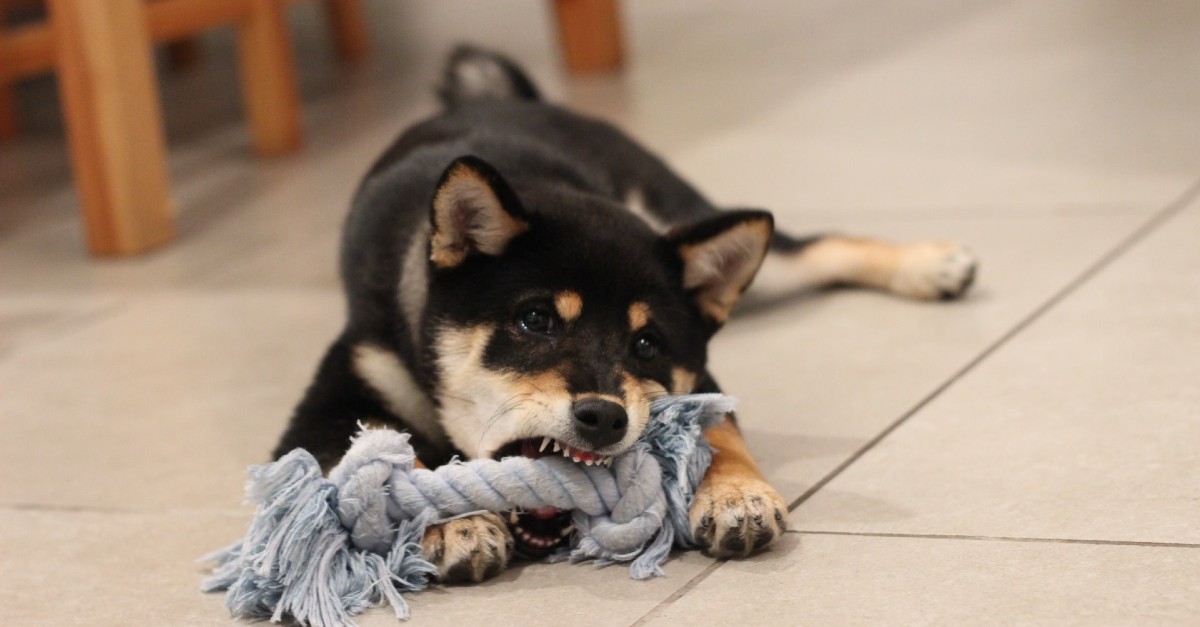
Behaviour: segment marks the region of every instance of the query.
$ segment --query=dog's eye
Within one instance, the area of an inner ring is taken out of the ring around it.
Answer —
[[[644,361],[648,361],[656,357],[658,353],[658,344],[655,337],[648,333],[641,333],[634,339],[633,348],[634,354],[640,359]]]
[[[532,334],[543,335],[553,335],[557,330],[557,324],[554,316],[549,309],[543,306],[531,306],[522,310],[518,316],[518,324],[522,330]]]

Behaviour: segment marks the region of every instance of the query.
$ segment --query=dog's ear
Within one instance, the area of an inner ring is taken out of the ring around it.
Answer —
[[[438,268],[450,268],[458,266],[470,255],[476,253],[494,256],[501,254],[513,238],[528,230],[530,225],[529,216],[512,190],[495,169],[478,157],[465,156],[457,159],[447,167],[435,189],[431,214],[431,260]]]
[[[717,327],[725,322],[738,299],[754,278],[767,252],[774,227],[772,215],[764,211],[750,210],[727,211],[716,217],[676,229],[664,236],[683,262],[683,286],[693,298],[700,311]]]

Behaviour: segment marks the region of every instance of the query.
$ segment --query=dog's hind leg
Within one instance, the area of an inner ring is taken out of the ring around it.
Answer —
[[[920,300],[953,299],[962,296],[971,285],[976,275],[978,263],[974,255],[962,245],[951,242],[924,242],[912,244],[897,244],[868,239],[840,236],[826,236],[798,239],[777,232],[771,241],[771,248],[751,288],[752,293],[766,296],[839,285],[866,287]]]

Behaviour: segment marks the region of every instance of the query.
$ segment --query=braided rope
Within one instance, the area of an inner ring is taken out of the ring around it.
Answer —
[[[519,457],[451,463],[432,470],[417,467],[408,434],[385,430],[365,430],[355,437],[347,454],[325,479],[313,455],[299,448],[271,464],[252,468],[246,497],[259,505],[245,539],[202,559],[219,563],[202,590],[228,590],[227,607],[238,617],[291,617],[301,624],[331,625],[352,624],[349,616],[386,599],[402,619],[409,611],[399,592],[421,590],[436,569],[419,554],[425,526],[445,518],[484,511],[501,512],[516,508],[535,509],[549,506],[572,511],[575,527],[569,558],[573,561],[592,560],[598,565],[629,561],[631,576],[638,579],[659,575],[671,546],[692,547],[686,510],[712,455],[700,432],[733,408],[733,398],[712,394],[657,399],[652,406],[651,419],[641,440],[613,461],[611,468],[582,465],[557,456],[534,459]]]

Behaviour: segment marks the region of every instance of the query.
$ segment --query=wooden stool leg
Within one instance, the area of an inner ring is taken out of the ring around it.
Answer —
[[[2,72],[4,68],[0,68],[0,141],[11,138],[17,135],[19,131],[19,114],[14,85],[6,81]],[[7,13],[6,0],[0,0],[0,37],[3,37],[4,31],[7,25]]]
[[[89,247],[96,254],[129,254],[146,250],[173,239],[172,214],[168,188],[166,148],[143,0],[50,0],[49,5],[57,52],[60,90],[65,114],[77,188],[83,210]]]
[[[14,86],[6,83],[0,83],[0,141],[15,137],[19,132],[19,114]]]
[[[196,69],[199,65],[203,56],[203,52],[200,40],[197,36],[170,42],[166,45],[167,58],[171,68],[180,71],[191,71]]]
[[[243,96],[256,152],[265,155],[276,155],[294,152],[299,149],[303,141],[298,95],[294,65],[294,57],[285,17],[286,0],[250,0],[251,9],[247,18],[238,28],[238,46]]]
[[[344,61],[358,61],[362,59],[370,52],[370,41],[366,23],[366,18],[361,0],[325,0],[325,6],[338,55]]]
[[[623,63],[623,49],[618,0],[553,0],[559,31],[560,42],[568,70],[574,74],[618,69]]]

